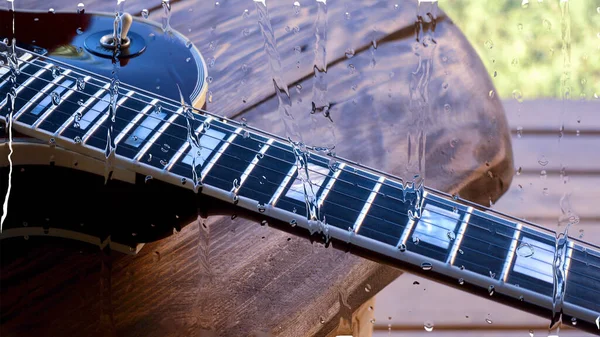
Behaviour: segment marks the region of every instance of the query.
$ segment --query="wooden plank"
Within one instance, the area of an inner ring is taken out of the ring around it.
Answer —
[[[588,132],[598,132],[600,129],[600,100],[596,99],[585,101],[575,100],[571,100],[564,103],[558,99],[550,99],[526,100],[520,103],[513,99],[502,100],[511,128],[514,130],[519,127],[523,128],[524,132],[542,130],[551,130],[558,131],[563,122],[565,130],[574,131],[578,129],[583,133]]]
[[[600,221],[600,209],[592,206],[593,200],[600,200],[600,190],[595,186],[600,186],[600,175],[588,176],[575,176],[569,177],[569,182],[565,185],[558,175],[548,176],[545,180],[538,175],[522,175],[515,177],[513,182],[506,194],[497,201],[493,208],[514,216],[520,217],[544,219],[554,225],[560,214],[560,200],[564,193],[572,193],[570,198],[573,210],[579,217]]]
[[[596,135],[588,136],[584,135],[578,136],[566,136],[559,140],[558,136],[528,134],[524,132],[521,138],[513,134],[512,141],[512,146],[514,153],[514,160],[515,168],[520,168],[525,172],[530,173],[534,172],[538,173],[544,170],[550,172],[559,173],[563,165],[566,169],[568,175],[570,171],[574,174],[596,174],[600,173],[600,159],[598,147],[600,143],[600,135]]]

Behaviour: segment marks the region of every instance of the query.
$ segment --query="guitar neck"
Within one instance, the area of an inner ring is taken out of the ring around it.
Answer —
[[[123,84],[118,91],[116,115],[113,122],[109,112],[110,98],[109,82],[61,65],[60,72],[48,60],[42,61],[35,53],[22,51],[19,55],[20,74],[16,76],[18,86],[15,100],[8,99],[11,73],[6,66],[0,67],[1,117],[12,115],[12,125],[16,131],[84,155],[104,160],[109,136],[115,143],[115,165],[188,189],[200,188],[198,192],[277,221],[306,230],[307,236],[316,233],[351,251],[437,280],[531,312],[549,315],[556,297],[562,297],[564,316],[579,321],[577,327],[598,333],[600,315],[600,248],[570,238],[558,246],[555,234],[531,223],[513,218],[430,189],[406,184],[398,178],[340,159],[309,152],[305,166],[298,166],[294,146],[283,139],[218,116],[203,112],[191,118],[187,115],[188,109],[171,100],[138,91]],[[562,296],[554,295],[555,277],[561,278],[566,290]],[[563,258],[555,269],[555,256]],[[311,183],[301,180],[306,172]]]

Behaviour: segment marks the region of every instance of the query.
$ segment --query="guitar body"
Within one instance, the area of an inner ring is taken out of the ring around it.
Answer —
[[[112,249],[128,253],[136,253],[141,247],[140,243],[151,242],[168,236],[197,217],[195,199],[188,196],[189,192],[158,181],[147,180],[145,176],[115,166],[110,180],[105,184],[105,162],[17,133],[13,130],[11,146],[5,123],[0,125],[0,180],[7,183],[10,169],[9,155],[12,146],[12,181],[6,222],[3,226],[2,239],[15,238],[20,239],[38,236],[67,238],[104,247],[110,243]],[[114,65],[112,50],[102,48],[98,42],[101,36],[112,33],[115,18],[112,14],[22,12],[0,11],[0,37],[11,39],[14,19],[17,45],[37,53],[42,48],[46,56],[72,67],[111,79],[114,69],[120,82],[169,99],[179,100],[182,96],[186,103],[201,109],[206,106],[207,84],[205,80],[207,68],[200,52],[179,33],[171,30],[164,33],[161,26],[143,19],[135,18],[129,31],[130,45]],[[3,182],[0,186],[3,201],[9,186]],[[157,207],[147,208],[155,200]],[[131,212],[143,208],[144,212]]]

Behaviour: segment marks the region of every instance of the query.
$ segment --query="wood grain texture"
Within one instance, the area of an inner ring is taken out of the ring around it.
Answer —
[[[2,336],[58,335],[85,336],[331,336],[341,322],[351,320],[354,311],[403,272],[304,241],[245,220],[214,217],[201,224],[192,224],[166,240],[149,244],[135,257],[89,251],[57,241],[15,240],[2,243]],[[413,51],[416,1],[404,2],[398,12],[387,1],[364,1],[358,7],[354,1],[339,1],[329,7],[328,77],[339,155],[404,177],[414,166],[407,167],[407,133],[414,134],[415,115],[409,113],[409,84],[420,60]],[[426,184],[477,201],[495,200],[507,189],[513,173],[510,137],[501,102],[487,98],[493,86],[475,52],[455,26],[447,19],[438,21],[425,119],[427,123]],[[208,60],[216,59],[210,70],[212,96],[207,109],[223,115],[247,118],[251,125],[281,134],[271,80],[252,2],[222,1],[219,9],[212,2],[173,1],[172,27],[188,35]],[[268,1],[287,83],[292,85],[294,111],[306,138],[318,143],[324,139],[323,129],[311,129],[307,116],[310,96],[314,35],[312,28],[316,5],[303,3],[301,15],[296,17],[290,1]],[[113,10],[113,1],[88,2],[88,10]],[[55,0],[42,6],[75,10],[73,4]],[[369,67],[374,55],[369,47],[374,37],[379,40],[374,67]],[[142,5],[132,2],[127,5],[132,13],[140,12]],[[354,57],[346,60],[345,49],[358,51]],[[20,5],[39,9],[39,1]],[[248,18],[241,17],[245,8],[251,12]],[[160,20],[160,9],[150,16]],[[297,92],[293,87],[299,83],[304,89]],[[294,53],[294,46],[300,46],[301,54]],[[351,62],[355,71],[348,70]]]

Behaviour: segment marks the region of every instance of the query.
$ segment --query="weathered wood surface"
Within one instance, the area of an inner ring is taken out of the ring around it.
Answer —
[[[324,336],[333,333],[341,321],[351,319],[353,311],[400,275],[401,271],[331,250],[240,219],[212,218],[207,221],[208,237],[194,223],[168,239],[147,245],[136,257],[108,256],[56,243],[20,242],[2,242],[2,250],[15,252],[19,259],[3,262],[2,285],[3,307],[1,332],[3,336],[43,335],[204,336]],[[406,175],[414,166],[407,167],[407,132],[414,134],[415,117],[408,114],[410,74],[417,69],[418,59],[413,52],[416,2],[403,2],[398,11],[387,1],[346,2],[333,2],[329,7],[328,69],[329,93],[337,137],[338,155],[400,175]],[[436,30],[437,45],[432,55],[432,74],[428,84],[430,108],[425,117],[427,123],[426,180],[428,185],[482,202],[499,197],[511,181],[513,166],[509,132],[500,102],[489,98],[488,93],[493,87],[481,63],[458,29],[447,20],[439,20]],[[246,117],[251,125],[281,134],[271,79],[252,1],[221,1],[220,8],[214,8],[214,2],[173,2],[172,27],[188,35],[207,59],[215,58],[215,65],[209,69],[213,98],[207,109],[227,116]],[[268,5],[278,41],[286,81],[290,84],[295,115],[306,138],[316,143],[324,140],[322,129],[311,130],[308,117],[313,56],[315,4],[303,2],[300,16],[295,16],[290,1],[269,1]],[[86,4],[87,10],[113,10],[113,1],[94,1]],[[41,6],[73,10],[76,3],[52,1]],[[381,40],[375,53],[376,67],[369,67],[373,56],[368,48],[374,36]],[[133,14],[156,5],[130,2],[126,5]],[[39,2],[20,2],[18,8],[40,8]],[[345,51],[348,47],[358,51],[352,59],[345,59]],[[159,20],[163,12],[159,7],[150,17]],[[298,57],[294,52],[295,45],[303,50]],[[293,88],[297,83],[304,88],[299,93]],[[246,8],[251,12],[248,18],[241,16]],[[249,29],[249,35],[243,38],[243,28]]]
[[[572,192],[570,199],[574,213],[580,217],[581,223],[571,226],[569,235],[600,246],[600,209],[596,206],[600,196],[600,159],[598,147],[600,143],[600,101],[570,101],[563,106],[561,100],[536,100],[519,103],[512,100],[503,102],[511,131],[523,127],[522,138],[513,132],[513,150],[515,167],[523,167],[522,173],[515,176],[509,189],[493,207],[498,210],[515,216],[528,219],[553,230],[557,230],[557,221],[560,214],[560,200],[564,192]],[[423,324],[428,321],[435,325],[434,333],[426,336],[470,336],[468,331],[476,329],[473,336],[526,336],[530,328],[542,335],[546,335],[549,319],[536,316],[476,297],[413,275],[405,273],[379,293],[375,299],[375,336],[417,336],[424,332]],[[561,336],[592,336],[583,332],[568,328],[569,332],[561,330]],[[565,134],[558,144],[558,126],[565,121]],[[566,166],[567,184],[559,175],[561,161]],[[398,298],[402,298],[409,305],[397,306]],[[580,137],[568,130],[576,131],[577,127],[581,130]],[[543,170],[547,170],[546,179],[539,173]],[[489,317],[493,320],[492,326],[484,320]],[[548,163],[538,161],[543,154]],[[392,333],[388,335],[388,324],[392,324]],[[415,280],[420,285],[412,285]]]

